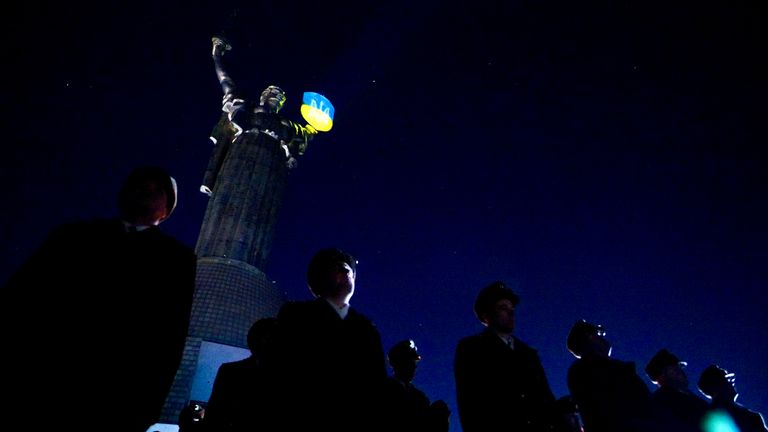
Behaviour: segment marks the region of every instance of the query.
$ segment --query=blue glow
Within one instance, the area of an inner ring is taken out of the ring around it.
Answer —
[[[740,429],[737,427],[732,418],[728,413],[722,410],[716,410],[706,415],[702,421],[702,427],[704,432],[740,432]]]

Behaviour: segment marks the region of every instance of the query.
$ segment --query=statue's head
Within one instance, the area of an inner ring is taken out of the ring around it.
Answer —
[[[263,90],[260,97],[260,106],[265,107],[268,111],[277,113],[283,106],[286,100],[285,92],[280,88],[276,86],[271,85]]]

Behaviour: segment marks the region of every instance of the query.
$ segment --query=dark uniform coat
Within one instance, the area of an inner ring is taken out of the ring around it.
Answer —
[[[659,432],[701,432],[701,422],[708,408],[708,403],[688,390],[681,390],[666,386],[661,386],[651,396],[651,411],[653,418],[653,424],[656,425]]]
[[[725,411],[733,420],[739,429],[740,432],[768,432],[762,415],[758,412],[749,409],[735,402],[722,403],[716,402],[711,405],[711,410],[716,410]]]
[[[387,376],[385,360],[379,332],[369,319],[351,307],[343,320],[326,300],[320,298],[309,301],[287,303],[280,309],[273,347],[268,350],[269,366],[276,381],[275,385],[279,403],[275,410],[280,417],[277,422],[282,430],[291,431],[295,430],[370,431],[382,427],[382,395]]]
[[[493,331],[485,329],[482,333],[464,338],[458,343],[455,354],[454,371],[456,383],[458,411],[464,432],[510,431],[521,432],[548,431],[552,429],[554,404],[555,400],[539,358],[537,352],[515,337],[514,349],[510,349]]]
[[[257,357],[251,356],[238,361],[223,363],[218,369],[206,409],[204,421],[206,431],[215,432],[244,432],[257,430],[267,405],[270,395],[266,389],[267,379],[263,365]]]
[[[580,409],[585,428],[590,432],[631,432],[648,430],[650,391],[636,372],[635,363],[612,359],[594,358],[583,358],[576,361],[569,367],[567,380],[570,393]]]
[[[5,348],[1,361],[7,412],[40,430],[55,430],[63,426],[83,431],[101,430],[143,432],[158,419],[181,360],[189,322],[195,280],[196,258],[192,249],[154,227],[138,232],[127,232],[120,220],[96,220],[66,225],[56,229],[10,280],[2,293],[0,319],[6,331]]]

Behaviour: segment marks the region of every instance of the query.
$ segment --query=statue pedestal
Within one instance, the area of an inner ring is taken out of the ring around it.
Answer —
[[[216,370],[222,362],[232,360],[225,355],[218,357],[209,350],[201,349],[207,342],[247,350],[246,340],[248,331],[253,323],[260,318],[276,316],[285,299],[275,284],[258,268],[244,262],[223,258],[203,257],[198,259],[196,281],[196,289],[192,309],[189,331],[181,364],[163,410],[161,422],[176,423],[181,410],[191,398],[193,381],[198,394],[207,385],[207,395],[209,395],[212,383],[201,382],[200,377],[211,375],[205,371]],[[197,400],[207,400],[207,396],[203,398],[195,394]]]

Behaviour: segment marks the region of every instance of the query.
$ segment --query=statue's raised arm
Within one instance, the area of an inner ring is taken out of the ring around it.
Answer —
[[[224,39],[215,35],[212,39],[212,56],[214,63],[216,74],[225,96],[231,98],[235,90],[235,83],[224,68],[222,58],[226,51],[228,51],[232,49],[231,45]]]

